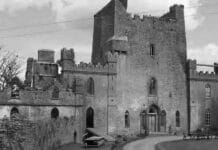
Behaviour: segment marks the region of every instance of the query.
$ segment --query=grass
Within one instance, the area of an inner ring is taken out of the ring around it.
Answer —
[[[218,148],[218,140],[179,140],[181,141],[166,142],[160,143],[156,145],[156,150],[217,150]]]

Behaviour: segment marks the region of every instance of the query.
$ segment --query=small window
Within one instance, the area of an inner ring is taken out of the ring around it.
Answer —
[[[127,110],[125,113],[125,128],[130,128],[130,119],[129,112]]]
[[[46,71],[48,71],[48,66],[46,64],[44,67],[45,72]]]
[[[161,113],[161,117],[160,122],[161,126],[166,126],[166,112],[163,110]]]
[[[91,95],[94,95],[95,91],[95,90],[94,87],[95,89],[94,82],[93,78],[89,78],[87,82],[87,93]]]
[[[205,89],[205,94],[206,98],[210,98],[211,96],[211,88],[210,84],[206,84]]]
[[[19,114],[19,110],[15,107],[14,106],[11,110],[10,115],[11,118],[16,115]]]
[[[176,111],[176,127],[180,127],[180,112],[178,111]]]
[[[59,116],[59,110],[57,108],[53,108],[51,112],[51,118],[53,119],[57,119]]]
[[[154,44],[150,44],[150,56],[153,57],[155,56],[155,45]]]
[[[52,94],[52,98],[57,99],[59,98],[59,88],[58,87],[54,87]]]
[[[205,115],[205,125],[207,126],[211,126],[211,112],[208,108],[208,110],[206,110]]]
[[[77,89],[77,83],[76,79],[74,79],[72,85],[72,92],[75,93],[76,93]]]

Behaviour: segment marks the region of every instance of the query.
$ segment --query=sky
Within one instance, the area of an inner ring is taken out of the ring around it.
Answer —
[[[37,49],[51,49],[56,51],[56,59],[59,59],[60,53],[60,49],[64,47],[69,48],[74,48],[76,55],[76,62],[79,63],[81,61],[90,62],[91,58],[93,31],[93,15],[109,2],[111,0],[0,0],[0,44],[4,49],[13,51],[21,56],[25,60],[29,57],[37,58]],[[187,35],[187,51],[189,59],[197,59],[198,63],[211,64],[218,61],[218,30],[217,26],[218,20],[218,4],[217,0],[128,0],[128,12],[133,13],[157,16],[161,16],[168,11],[170,6],[174,4],[183,4],[185,8],[186,31]],[[20,77],[24,79],[24,72]],[[51,24],[49,25],[42,25],[44,24]]]

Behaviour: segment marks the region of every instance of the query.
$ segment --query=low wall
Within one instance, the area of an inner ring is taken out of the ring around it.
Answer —
[[[73,142],[77,143],[81,137],[81,132],[79,129],[80,126],[77,121],[76,122],[74,117],[70,118],[66,117],[62,118],[59,118],[55,120],[42,121],[34,122],[27,120],[21,116],[15,115],[17,116],[12,116],[12,118],[11,119],[7,118],[2,119],[0,123],[0,137],[2,142],[0,144],[0,149],[5,150],[9,149],[12,150],[52,150],[60,146],[61,145]]]

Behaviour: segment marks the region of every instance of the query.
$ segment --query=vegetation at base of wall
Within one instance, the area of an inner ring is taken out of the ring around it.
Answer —
[[[60,146],[64,141],[63,137],[68,137],[72,139],[71,135],[74,135],[69,131],[73,131],[74,119],[65,117],[54,120],[42,121],[33,122],[26,119],[17,113],[16,115],[11,115],[13,116],[9,119],[10,118],[4,118],[0,123],[0,137],[2,142],[0,144],[0,149],[5,150],[53,150],[56,148],[60,147]]]

